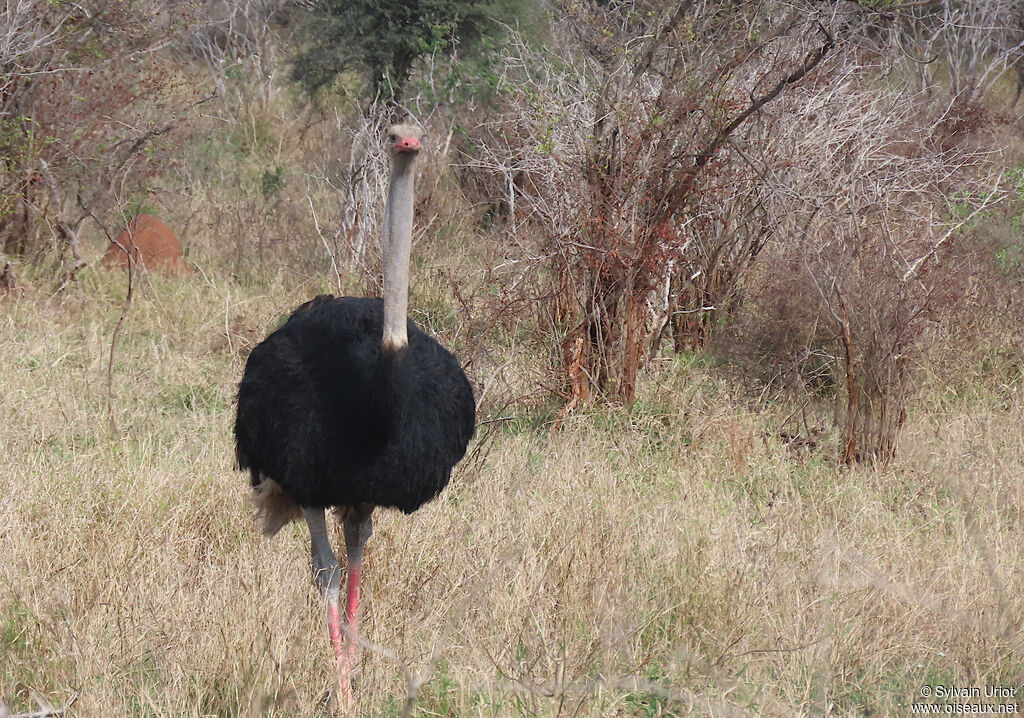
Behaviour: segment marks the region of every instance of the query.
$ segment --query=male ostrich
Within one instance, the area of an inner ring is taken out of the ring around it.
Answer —
[[[475,403],[471,387],[454,356],[407,319],[408,279],[412,234],[415,169],[423,132],[417,126],[397,125],[388,129],[387,141],[391,170],[382,243],[384,295],[382,299],[320,296],[296,308],[286,323],[251,351],[239,389],[235,436],[239,468],[250,471],[254,500],[263,519],[263,532],[270,537],[291,520],[304,516],[310,531],[314,580],[326,599],[329,640],[337,660],[339,685],[343,703],[352,705],[350,680],[358,621],[360,566],[364,544],[372,532],[371,514],[375,507],[395,507],[409,514],[438,495],[447,483],[453,466],[462,458],[474,430]],[[325,519],[325,508],[332,507],[343,527],[347,558],[347,596],[346,629],[342,629],[339,601],[341,570],[329,542]]]

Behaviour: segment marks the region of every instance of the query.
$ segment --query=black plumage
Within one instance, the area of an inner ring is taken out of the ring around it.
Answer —
[[[475,404],[472,389],[455,357],[408,320],[408,346],[397,349],[382,348],[383,301],[370,298],[339,298],[323,295],[299,307],[284,324],[251,352],[239,389],[235,435],[240,468],[249,469],[254,487],[268,477],[296,504],[303,507],[355,506],[366,504],[412,512],[438,495],[448,482],[452,467],[462,458],[474,430]]]

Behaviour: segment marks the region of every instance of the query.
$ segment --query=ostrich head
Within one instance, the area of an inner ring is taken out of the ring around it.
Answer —
[[[415,124],[397,124],[389,127],[387,133],[387,148],[392,158],[396,159],[401,156],[416,156],[422,148],[421,142],[425,132]]]

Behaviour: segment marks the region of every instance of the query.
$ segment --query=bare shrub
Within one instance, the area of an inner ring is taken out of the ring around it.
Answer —
[[[902,15],[846,5],[713,6],[695,2],[670,5],[576,6],[560,9],[567,21],[554,42],[560,53],[540,53],[519,39],[505,55],[499,90],[509,110],[480,130],[469,169],[498,176],[506,189],[507,233],[544,263],[550,308],[541,308],[561,343],[556,364],[567,409],[598,395],[630,404],[640,369],[670,331],[677,351],[705,345],[713,329],[742,309],[745,294],[776,297],[787,313],[768,322],[781,336],[754,330],[770,364],[794,366],[806,361],[796,385],[832,393],[843,430],[843,461],[892,458],[905,417],[916,343],[926,325],[942,316],[958,295],[957,266],[948,250],[966,224],[999,199],[998,174],[986,156],[983,129],[990,120],[969,91],[952,89],[954,100],[914,87],[920,78],[903,75]],[[1006,42],[982,69],[975,68],[971,86],[987,87],[1008,59]],[[976,42],[949,11],[937,36],[951,44]],[[746,276],[768,247],[773,260],[764,273]]]
[[[979,105],[1002,75],[1013,66],[1020,72],[1020,61],[1024,47],[1024,34],[1020,4],[1015,0],[977,0],[973,2],[953,2],[952,1],[898,4],[878,12],[876,26],[888,40],[899,47],[900,52],[893,55],[908,76],[917,76],[918,91],[930,93],[943,86],[955,101],[966,108]]]
[[[870,67],[852,67],[843,82],[826,88],[799,90],[788,99],[802,106],[803,114],[792,113],[788,134],[775,136],[774,155],[792,158],[785,166],[763,167],[772,187],[783,240],[775,244],[753,287],[760,310],[747,325],[762,356],[804,394],[828,396],[835,400],[835,419],[842,428],[839,455],[844,462],[867,460],[886,462],[896,455],[898,435],[905,422],[915,368],[932,325],[950,315],[964,290],[962,253],[951,250],[967,236],[962,230],[1001,198],[999,169],[989,161],[976,136],[960,131],[962,117],[947,103],[933,102],[904,83],[881,93]]]
[[[833,38],[814,6],[766,7],[742,4],[725,9],[714,3],[649,3],[614,6],[561,5],[557,54],[540,54],[516,39],[504,59],[500,87],[509,111],[485,128],[481,144],[468,166],[504,175],[512,234],[535,227],[545,239],[539,252],[547,258],[556,330],[562,339],[562,392],[570,407],[598,395],[631,404],[639,371],[671,313],[714,311],[706,302],[726,297],[742,269],[756,253],[769,232],[750,169],[728,151],[728,141],[763,110],[812,72],[833,48]],[[701,332],[678,320],[678,331]],[[742,220],[745,230],[733,234],[731,224]]]
[[[10,42],[3,44],[4,86],[0,98],[0,147],[7,160],[0,173],[3,190],[1,223],[5,252],[37,259],[48,253],[71,253],[60,284],[63,288],[85,262],[78,245],[78,230],[84,220],[91,217],[110,235],[110,227],[124,221],[127,206],[143,202],[145,182],[170,161],[169,152],[189,110],[202,101],[198,88],[188,86],[179,75],[170,71],[161,51],[180,28],[173,5],[150,3],[55,3],[27,0],[4,5],[4,31]]]
[[[270,108],[283,87],[279,74],[281,67],[281,48],[290,31],[290,4],[285,0],[203,0],[190,7],[192,21],[176,43],[177,49],[184,57],[198,61],[209,71],[218,96],[231,106],[246,110],[256,103],[264,112]],[[244,82],[231,81],[244,76]]]

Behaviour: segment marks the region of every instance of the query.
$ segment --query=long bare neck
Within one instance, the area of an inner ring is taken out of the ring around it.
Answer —
[[[396,350],[408,345],[407,329],[409,270],[413,225],[414,203],[415,155],[396,154],[391,157],[392,169],[386,208],[382,249],[384,284],[384,321],[382,341],[382,348]]]

